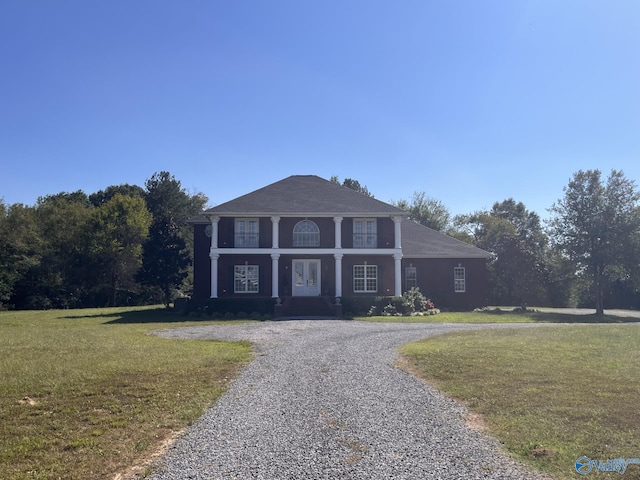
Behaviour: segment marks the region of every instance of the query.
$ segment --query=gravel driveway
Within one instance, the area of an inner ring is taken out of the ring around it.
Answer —
[[[496,328],[490,325],[392,324],[345,321],[282,321],[223,326],[187,327],[158,332],[163,337],[244,340],[254,341],[258,356],[240,375],[225,395],[173,445],[159,463],[152,479],[426,479],[527,479],[542,478],[500,452],[499,444],[484,434],[465,426],[465,409],[406,372],[394,367],[397,348],[409,341],[457,330]],[[512,327],[527,328],[532,324],[520,324]]]

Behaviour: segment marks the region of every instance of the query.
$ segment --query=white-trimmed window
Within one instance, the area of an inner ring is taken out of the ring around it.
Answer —
[[[353,221],[353,248],[377,248],[377,220],[374,218],[355,218]]]
[[[413,288],[417,287],[417,268],[414,266],[409,266],[405,268],[405,290],[408,291]]]
[[[361,293],[374,293],[378,291],[377,269],[377,265],[369,265],[366,264],[362,265],[353,265],[353,291]]]
[[[315,222],[308,220],[302,220],[295,225],[293,231],[293,247],[320,247],[320,232],[319,228]]]
[[[234,293],[259,293],[259,265],[250,265],[246,264],[244,265],[234,265]]]
[[[454,289],[455,293],[466,293],[466,272],[465,267],[457,266],[459,267],[454,267]]]
[[[256,218],[235,218],[235,233],[234,246],[237,248],[255,248],[259,247],[259,220]]]

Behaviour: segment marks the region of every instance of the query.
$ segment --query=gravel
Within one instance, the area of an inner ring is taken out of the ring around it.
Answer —
[[[482,432],[465,426],[466,409],[410,374],[394,366],[398,347],[413,340],[457,330],[496,328],[485,325],[390,324],[342,321],[309,320],[255,323],[239,325],[188,327],[156,332],[161,336],[171,338],[246,340],[254,342],[257,355],[220,400],[174,444],[156,466],[151,478],[155,480],[198,479],[527,479],[545,478],[513,460],[501,450],[499,443]]]

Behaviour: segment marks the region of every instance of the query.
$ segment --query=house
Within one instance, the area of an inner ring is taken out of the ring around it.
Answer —
[[[194,301],[203,302],[211,299],[243,300],[249,304],[269,299],[277,316],[315,314],[339,315],[343,306],[382,296],[399,296],[411,287],[418,287],[440,307],[462,310],[485,305],[487,294],[486,252],[407,219],[407,213],[399,208],[313,175],[295,175],[209,209],[194,219]]]

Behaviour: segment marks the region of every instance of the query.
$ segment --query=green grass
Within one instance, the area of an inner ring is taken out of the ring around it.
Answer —
[[[519,312],[502,311],[498,312],[488,311],[477,312],[444,312],[439,314],[427,316],[366,316],[353,318],[358,321],[404,323],[472,323],[476,324],[493,323],[615,323],[640,322],[640,317],[626,317],[610,315],[598,316],[594,315],[577,315],[565,313],[547,312],[541,311]]]
[[[164,441],[191,423],[224,392],[232,378],[251,358],[250,344],[212,341],[184,341],[163,339],[149,334],[152,330],[192,324],[178,321],[184,318],[164,310],[155,308],[120,309],[114,309],[31,312],[0,312],[0,471],[5,479],[109,478],[144,460]],[[27,396],[32,403],[21,402]]]
[[[514,456],[560,479],[581,477],[575,472],[574,463],[583,454],[593,459],[640,458],[640,416],[637,411],[640,392],[640,325],[587,325],[493,330],[450,334],[406,345],[401,352],[413,371],[447,394],[465,403],[471,411],[482,415],[490,430]],[[623,478],[640,478],[640,465],[630,465]],[[607,474],[593,471],[588,478],[612,478]]]

